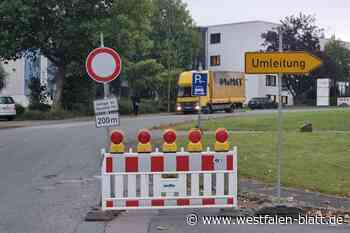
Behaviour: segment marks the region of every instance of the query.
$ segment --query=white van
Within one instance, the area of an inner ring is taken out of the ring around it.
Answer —
[[[12,97],[8,96],[0,96],[0,118],[4,118],[10,121],[14,119],[16,116],[16,112],[15,103]]]

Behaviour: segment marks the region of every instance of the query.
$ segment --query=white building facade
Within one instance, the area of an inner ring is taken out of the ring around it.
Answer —
[[[30,80],[34,78],[40,78],[41,84],[47,86],[49,96],[48,100],[50,104],[52,95],[49,94],[52,92],[53,77],[50,74],[49,62],[47,58],[41,55],[37,55],[37,59],[32,60],[33,56],[25,56],[20,59],[7,61],[1,61],[1,64],[6,74],[5,83],[5,88],[0,91],[0,95],[5,96],[10,96],[14,98],[15,102],[20,104],[26,107],[29,105],[29,93],[30,95],[29,84]]]
[[[252,22],[233,23],[231,24],[215,25],[202,28],[203,37],[205,37],[205,68],[214,71],[232,71],[245,72],[245,61],[244,57],[246,52],[254,52],[264,50],[262,34],[268,31],[276,28],[278,24],[262,21],[250,21]],[[270,75],[246,75],[246,104],[252,97],[269,97],[278,102],[278,77],[274,74]],[[293,105],[293,97],[285,87],[283,87],[282,96],[283,103],[287,105]]]

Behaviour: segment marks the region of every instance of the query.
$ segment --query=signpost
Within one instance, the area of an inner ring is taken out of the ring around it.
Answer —
[[[96,127],[98,128],[105,127],[118,126],[120,123],[119,116],[119,112],[118,102],[116,98],[110,98],[106,99],[96,100],[94,102],[94,106],[96,122]]]
[[[120,75],[121,71],[122,64],[120,56],[116,51],[111,48],[104,47],[104,40],[102,32],[100,36],[101,43],[100,47],[95,49],[87,56],[86,63],[86,71],[90,78],[99,83],[103,83],[104,87],[104,102],[100,100],[94,102],[96,118],[96,127],[106,127],[107,135],[107,149],[109,144],[109,127],[119,125],[118,101],[114,98],[108,99],[110,94],[109,86],[109,82],[113,81]]]
[[[200,97],[203,96],[207,96],[208,82],[208,75],[207,73],[195,72],[192,75],[192,89],[191,87],[192,92],[192,96],[198,96],[198,107],[199,105],[198,114],[198,119],[197,126],[200,130],[201,126],[201,104]]]
[[[307,52],[298,51],[292,52],[283,52],[283,40],[282,33],[279,29],[279,52],[249,52],[245,53],[245,74],[278,74],[278,125],[277,148],[277,190],[278,202],[281,203],[281,180],[282,166],[281,168],[283,149],[283,135],[282,131],[283,121],[282,111],[283,105],[281,96],[282,88],[282,80],[283,74],[307,74],[322,65],[322,60]]]

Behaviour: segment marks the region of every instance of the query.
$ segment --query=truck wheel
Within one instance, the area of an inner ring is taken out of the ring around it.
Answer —
[[[206,113],[208,114],[212,114],[214,112],[211,106],[211,105],[208,104],[206,108]]]
[[[231,107],[226,109],[225,110],[226,113],[232,113],[234,110],[234,105],[231,105]]]

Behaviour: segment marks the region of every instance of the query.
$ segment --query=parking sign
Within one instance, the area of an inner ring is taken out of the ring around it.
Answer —
[[[208,78],[208,74],[206,73],[193,73],[192,78],[192,96],[206,96],[207,94]]]

